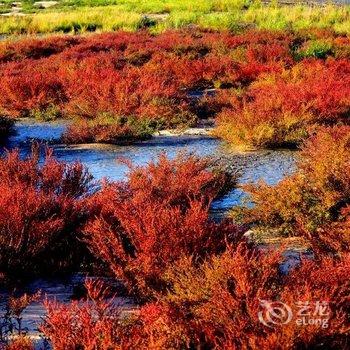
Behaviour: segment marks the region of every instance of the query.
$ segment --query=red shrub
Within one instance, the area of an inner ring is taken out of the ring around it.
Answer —
[[[287,276],[281,274],[278,267],[282,257],[277,253],[257,251],[242,244],[236,249],[229,248],[225,253],[210,258],[200,265],[190,257],[182,257],[166,271],[165,276],[170,286],[167,294],[159,295],[158,301],[145,304],[130,319],[121,318],[118,309],[111,310],[109,302],[102,301],[65,306],[53,303],[48,303],[48,317],[43,328],[44,333],[52,342],[55,349],[75,349],[78,344],[83,349],[94,348],[98,342],[101,349],[106,349],[105,344],[114,349],[184,349],[199,348],[222,349],[305,349],[325,346],[329,349],[346,348],[349,324],[349,300],[350,286],[348,282],[349,262],[349,253],[338,261],[324,257],[320,262],[304,261]],[[275,314],[269,315],[265,306],[272,302]],[[281,313],[281,306],[285,314]],[[319,321],[309,322],[315,319]]]
[[[257,317],[260,303],[259,299],[272,300],[278,292],[280,277],[278,270],[278,254],[265,255],[252,251],[243,244],[239,246],[237,250],[230,249],[223,254],[209,258],[203,265],[197,267],[189,257],[184,258],[169,268],[166,274],[167,281],[171,287],[168,294],[160,299],[158,306],[159,310],[157,318],[151,318],[148,312],[150,305],[141,310],[141,318],[144,328],[140,334],[141,341],[145,343],[151,339],[156,339],[163,344],[155,348],[189,348],[194,347],[225,348],[243,348],[253,336],[263,336],[265,332]]]
[[[349,123],[347,116],[350,110],[350,62],[345,60],[322,63],[315,61],[304,62],[296,66],[292,70],[276,75],[269,75],[251,85],[244,95],[242,102],[222,112],[218,118],[217,134],[235,145],[242,145],[246,147],[275,147],[299,144],[313,129],[315,124],[333,124],[341,122]]]
[[[40,167],[38,150],[34,150],[31,156],[25,160],[21,160],[18,151],[13,151],[0,160],[1,195],[0,200],[0,269],[6,273],[10,273],[15,277],[18,272],[34,273],[44,270],[48,272],[57,268],[62,269],[69,266],[73,261],[79,259],[79,253],[83,253],[76,238],[76,231],[83,222],[85,215],[81,200],[87,194],[91,177],[80,163],[66,164],[56,161],[52,156],[51,151],[47,151],[44,164]]]
[[[341,261],[337,261],[330,258],[323,258],[321,262],[304,262],[300,268],[290,274],[285,282],[286,286],[280,296],[282,301],[291,307],[294,315],[303,314],[302,307],[304,307],[304,315],[310,315],[303,318],[308,322],[307,319],[318,318],[323,322],[327,321],[323,327],[321,323],[303,325],[297,325],[293,322],[283,327],[283,332],[279,332],[266,338],[266,340],[261,340],[260,344],[268,345],[277,344],[283,349],[286,343],[291,348],[314,348],[322,345],[330,349],[346,348],[348,340],[349,315],[349,284],[346,277],[349,272],[349,254],[345,254]],[[321,305],[326,304],[323,316],[317,313],[317,304]]]
[[[65,107],[65,111],[70,115],[75,115],[87,118],[98,118],[105,114],[117,117],[125,116],[150,119],[158,119],[164,127],[170,127],[173,120],[175,125],[183,123],[191,123],[193,119],[188,110],[188,103],[183,93],[179,92],[178,85],[171,75],[167,76],[160,66],[156,65],[144,67],[141,73],[139,68],[130,67],[120,71],[110,68],[103,67],[99,68],[89,62],[89,65],[84,67],[83,71],[77,70],[69,76],[65,83],[66,85],[65,90],[69,97],[69,102]]]
[[[57,75],[57,71],[54,66],[52,68],[50,62],[45,63],[38,67],[34,62],[30,60],[24,63],[10,63],[4,66],[0,72],[1,82],[0,108],[1,114],[16,117],[35,117],[37,113],[43,112],[53,106],[58,106],[66,101],[66,99],[62,84]]]
[[[304,114],[298,108],[295,116],[289,109],[289,97],[297,92],[293,102],[298,101],[301,91],[311,91],[314,87],[319,100],[312,102],[313,114],[328,110],[331,117],[337,120],[341,109],[346,110],[346,90],[341,94],[341,87],[347,87],[346,73],[344,82],[334,66],[327,88],[324,83],[321,91],[317,92],[320,80],[327,79],[328,70],[320,74],[319,81],[310,82],[301,74],[298,84],[286,84],[291,76],[284,77],[284,70],[289,70],[294,63],[293,58],[297,40],[309,40],[289,33],[275,33],[263,31],[253,31],[237,35],[232,34],[197,30],[173,31],[154,36],[146,32],[93,35],[86,38],[58,38],[19,41],[14,43],[6,43],[0,46],[0,109],[4,115],[19,116],[34,116],[43,118],[74,117],[101,120],[106,114],[116,120],[121,117],[133,118],[139,120],[155,120],[157,128],[170,128],[194,125],[203,109],[188,97],[188,91],[214,87],[224,89],[231,88],[240,96],[251,83],[267,74],[277,75],[276,80],[280,80],[277,85],[285,90],[282,94],[274,86],[275,82],[249,89],[244,98],[245,104],[230,106],[230,100],[224,104],[230,109],[221,115],[219,134],[229,140],[237,140],[231,125],[238,125],[238,134],[248,139],[247,143],[262,144],[285,142],[294,142],[304,137]],[[94,134],[96,129],[83,130],[79,129],[74,134]],[[112,126],[104,127],[108,134],[120,134]],[[297,104],[303,106],[309,97],[306,93]],[[280,111],[275,111],[273,103],[276,99],[280,101]],[[206,108],[215,114],[221,110],[213,105]],[[247,130],[253,130],[255,140],[250,142]],[[267,92],[271,103],[264,107]],[[328,33],[329,40],[335,40],[335,35]],[[332,91],[332,96],[326,96],[324,92]],[[275,134],[274,127],[280,135],[270,137]],[[264,140],[259,140],[259,135],[263,135]],[[346,69],[346,61],[341,69]],[[285,132],[290,140],[285,140]],[[213,99],[205,104],[214,103]],[[338,85],[333,84],[338,78]],[[128,134],[129,130],[120,131]],[[81,139],[76,135],[75,140]]]
[[[65,50],[81,43],[84,39],[77,37],[66,36],[64,37],[56,36],[52,36],[44,39],[32,38],[19,40],[14,42],[13,40],[9,41],[2,41],[0,44],[0,62],[16,61],[21,60],[28,58],[33,59],[38,59],[51,56],[60,53]]]
[[[135,120],[131,118],[110,118],[106,117],[93,120],[89,122],[85,121],[77,121],[68,126],[62,137],[62,141],[69,144],[82,143],[100,143],[127,144],[139,140],[145,140],[151,137],[155,130],[156,129],[152,120]]]
[[[223,250],[228,241],[234,241],[240,233],[236,226],[226,223],[216,224],[208,218],[208,207],[212,200],[229,185],[229,178],[223,174],[207,171],[208,162],[194,157],[185,158],[181,155],[172,161],[161,155],[157,163],[151,163],[145,168],[132,168],[126,182],[105,184],[100,192],[92,198],[92,204],[95,208],[91,214],[91,219],[85,227],[86,238],[94,254],[102,258],[110,267],[116,277],[123,280],[131,292],[142,298],[152,295],[155,290],[163,290],[165,286],[162,277],[164,270],[181,256],[192,255],[201,257]]]
[[[114,299],[107,301],[106,298],[109,294],[108,289],[105,288],[101,282],[95,282],[87,281],[86,284],[88,295],[86,301],[80,302],[73,302],[70,304],[63,304],[53,301],[46,301],[45,306],[48,314],[40,329],[43,333],[50,341],[55,350],[70,350],[81,349],[88,350],[97,349],[101,350],[120,349],[117,345],[124,334],[121,331],[121,327],[119,324],[119,309],[113,305]]]
[[[311,261],[305,262],[288,276],[281,276],[276,265],[278,259],[276,254],[261,254],[241,246],[235,251],[229,251],[218,257],[214,257],[199,267],[195,267],[188,258],[174,265],[168,275],[172,287],[167,295],[161,298],[158,303],[148,304],[141,308],[139,320],[141,324],[134,338],[138,348],[147,348],[147,344],[152,344],[154,349],[175,348],[173,349],[188,348],[241,349],[251,348],[268,349],[288,349],[317,347],[327,343],[327,348],[334,349],[346,347],[348,335],[349,321],[347,317],[349,310],[349,285],[347,276],[350,267],[348,254],[339,262],[326,258],[319,264]],[[286,324],[270,324],[266,327],[259,317],[259,313],[264,311],[262,301],[269,302],[282,302],[291,308],[292,319]],[[302,304],[309,305],[309,310],[314,313],[317,303],[328,302],[326,309],[327,314],[322,316],[317,313],[310,315],[310,319],[320,317],[328,321],[328,327],[322,327],[322,324],[299,325],[297,321]]]
[[[125,117],[140,121],[151,120],[156,129],[195,125],[199,118],[218,115],[217,135],[236,145],[247,147],[273,147],[297,145],[313,132],[315,124],[325,124],[348,123],[350,65],[345,50],[349,43],[345,38],[328,31],[313,31],[306,33],[251,31],[241,34],[221,33],[196,30],[166,32],[155,37],[146,32],[93,35],[86,38],[59,38],[21,41],[0,45],[0,111],[2,115],[19,116],[32,116],[51,119],[59,117],[87,119],[85,126],[74,126],[66,140],[96,140],[87,136],[101,133],[100,142],[117,140],[124,132],[129,139],[130,130],[110,125]],[[217,99],[212,99],[198,102],[188,96],[189,91],[213,88],[230,89],[229,96],[237,95],[217,105]],[[99,122],[107,116],[113,121],[109,125]],[[86,126],[93,118],[98,126]]]

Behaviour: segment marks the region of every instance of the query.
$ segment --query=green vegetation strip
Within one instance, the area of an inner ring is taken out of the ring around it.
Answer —
[[[0,34],[40,34],[61,32],[66,33],[80,33],[96,31],[106,31],[121,30],[134,31],[144,28],[149,28],[153,33],[158,33],[168,29],[185,27],[189,25],[194,25],[204,28],[236,30],[248,27],[255,27],[260,29],[281,30],[288,29],[297,30],[307,28],[330,28],[339,33],[350,33],[350,6],[346,5],[342,6],[328,4],[324,6],[290,5],[279,5],[272,3],[268,5],[258,2],[250,2],[246,0],[220,0],[198,1],[194,2],[189,0],[171,1],[147,1],[141,2],[133,0],[107,1],[101,0],[87,0],[77,1],[65,0],[47,9],[39,9],[34,6],[34,1],[23,1],[21,6],[24,16],[1,16],[0,21]],[[10,2],[6,0],[0,12],[7,12]]]

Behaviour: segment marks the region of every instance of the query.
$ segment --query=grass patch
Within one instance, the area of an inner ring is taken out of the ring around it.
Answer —
[[[269,5],[243,0],[230,1],[224,0],[197,1],[194,3],[188,0],[176,1],[155,1],[139,2],[134,0],[110,1],[62,1],[55,7],[44,10],[39,10],[29,6],[34,2],[24,2],[23,11],[29,15],[22,17],[6,17],[0,18],[0,34],[51,33],[57,32],[70,33],[119,30],[135,31],[145,27],[145,16],[147,16],[147,27],[152,21],[152,31],[157,33],[167,29],[180,28],[190,25],[223,30],[237,30],[243,27],[252,26],[261,29],[275,30],[315,28],[331,28],[337,32],[350,33],[350,6],[338,6],[330,4],[324,7],[311,7],[304,5],[285,6]]]

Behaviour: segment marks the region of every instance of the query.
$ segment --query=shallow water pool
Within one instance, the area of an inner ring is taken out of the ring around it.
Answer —
[[[242,153],[232,151],[220,140],[206,136],[198,136],[189,135],[185,136],[157,136],[150,140],[127,146],[105,145],[98,144],[71,146],[53,144],[54,154],[60,160],[71,162],[78,160],[83,163],[97,180],[105,177],[114,180],[123,180],[127,172],[127,167],[116,160],[120,158],[125,158],[132,161],[137,165],[144,165],[155,159],[162,153],[166,153],[169,157],[173,157],[179,152],[193,153],[202,157],[213,157],[234,173],[239,172],[239,183],[257,182],[263,180],[270,184],[274,184],[293,171],[295,166],[295,152],[288,150],[261,151]],[[16,134],[10,137],[5,147],[9,149],[19,148],[23,157],[29,153],[31,141],[39,139],[51,142],[58,139],[65,129],[66,124],[62,122],[56,123],[42,123],[26,121],[21,121],[15,127]],[[240,204],[245,196],[243,190],[236,189],[213,203],[212,210],[218,215],[222,215],[235,204]]]

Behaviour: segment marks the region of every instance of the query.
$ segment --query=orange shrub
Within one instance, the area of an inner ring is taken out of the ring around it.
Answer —
[[[348,277],[350,259],[348,254],[338,261],[331,258],[323,258],[320,262],[304,261],[288,275],[282,275],[278,267],[282,257],[277,253],[258,251],[242,243],[235,249],[231,247],[221,255],[209,257],[203,264],[198,264],[192,257],[183,257],[166,271],[165,277],[170,286],[167,293],[159,295],[158,301],[149,302],[127,319],[121,318],[116,322],[120,315],[118,309],[112,309],[106,301],[66,305],[48,304],[48,316],[43,328],[44,333],[57,349],[73,349],[78,345],[85,350],[100,344],[99,349],[187,349],[199,348],[220,349],[296,349],[316,348],[325,345],[329,349],[339,349],[346,348],[349,334],[349,302],[350,288]],[[273,301],[281,308],[281,302],[285,304],[284,314],[278,309],[273,310],[277,313],[271,317],[275,324],[266,317],[264,305]],[[306,317],[303,326],[298,320],[304,314],[306,309]],[[96,312],[96,305],[102,305],[103,312]],[[316,323],[308,322],[314,317],[323,322]],[[92,321],[91,314],[96,314]]]
[[[85,228],[86,239],[93,253],[105,261],[116,276],[124,281],[130,292],[143,299],[153,295],[155,290],[164,290],[166,286],[162,276],[165,269],[182,255],[192,255],[198,258],[223,251],[227,242],[234,241],[240,233],[237,227],[227,222],[216,224],[208,218],[209,205],[215,197],[231,186],[232,180],[225,174],[208,171],[208,160],[200,160],[193,156],[179,156],[173,160],[169,160],[163,154],[158,161],[143,168],[131,167],[127,182],[107,183],[92,199],[90,219]]]
[[[0,349],[5,350],[35,350],[34,344],[33,344],[32,340],[27,337],[23,336],[24,337],[20,337],[13,340],[7,345],[3,347],[2,348],[0,344]]]
[[[138,348],[146,349],[149,343],[155,349],[171,348],[176,349],[202,348],[223,349],[288,349],[317,347],[326,344],[329,349],[345,348],[348,340],[349,285],[347,276],[349,269],[349,253],[340,262],[325,258],[320,264],[309,261],[304,262],[288,276],[282,276],[279,271],[277,253],[263,254],[252,251],[243,245],[236,250],[230,250],[222,255],[212,258],[197,268],[187,257],[173,266],[167,274],[172,287],[167,295],[161,298],[158,303],[147,304],[141,308],[139,321],[142,325],[134,338]],[[262,302],[284,302],[291,309],[292,319],[287,324],[274,324],[264,325],[259,317],[259,313],[264,311]],[[297,322],[300,305],[309,305],[309,310],[315,311],[317,301],[327,303],[326,328],[319,324],[300,326]]]
[[[315,249],[328,250],[342,250],[349,246],[350,238],[350,231],[346,230],[348,219],[348,206],[350,202],[350,157],[350,127],[342,126],[343,127],[322,128],[306,142],[302,150],[296,173],[287,177],[275,186],[270,186],[266,184],[244,186],[250,194],[254,205],[251,209],[244,209],[245,215],[243,215],[245,222],[257,223],[264,227],[277,229],[282,232],[291,235],[303,235],[312,242]]]

